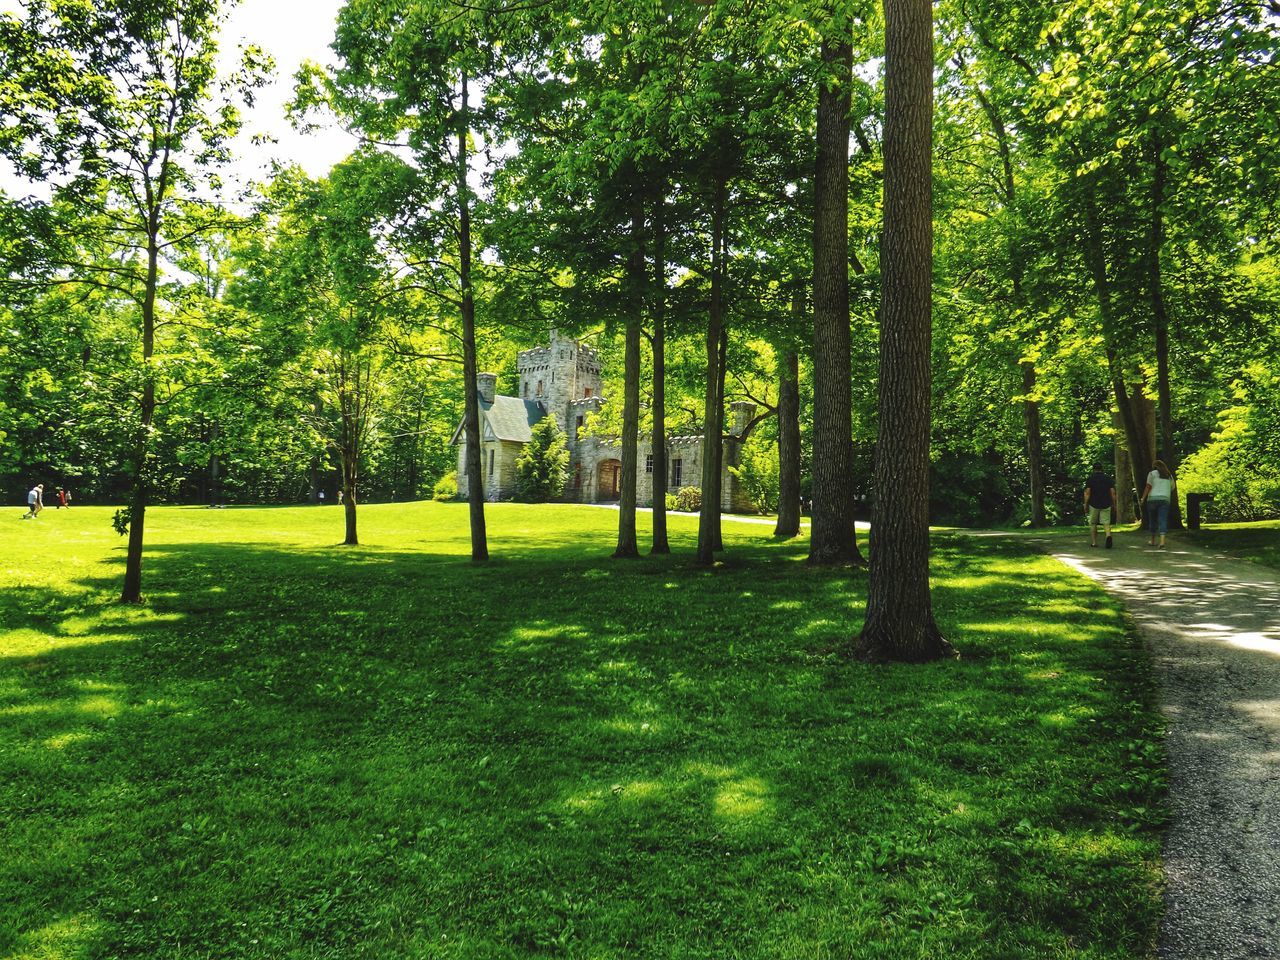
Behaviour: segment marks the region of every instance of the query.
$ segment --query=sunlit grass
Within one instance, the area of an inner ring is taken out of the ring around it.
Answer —
[[[115,605],[123,551],[106,509],[78,508],[0,527],[0,957],[69,958],[687,958],[1150,957],[1158,908],[1162,772],[1144,658],[1114,605],[1090,583],[1014,543],[939,537],[935,551],[935,612],[964,659],[921,667],[863,668],[843,656],[863,614],[865,574],[807,568],[804,542],[774,544],[769,526],[727,524],[725,561],[711,572],[690,565],[696,519],[672,518],[674,557],[611,561],[617,514],[585,507],[490,507],[491,565],[470,565],[465,507],[418,504],[361,508],[361,548],[344,548],[338,509],[152,510],[142,608]]]

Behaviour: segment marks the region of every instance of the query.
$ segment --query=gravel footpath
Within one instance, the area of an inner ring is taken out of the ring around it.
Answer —
[[[1145,536],[1127,532],[1115,536],[1115,549],[1090,548],[1087,533],[1078,540],[1042,539],[1042,546],[1069,566],[1096,580],[1125,603],[1140,628],[1154,662],[1166,718],[1172,821],[1165,840],[1166,908],[1158,952],[1161,960],[1237,960],[1241,958],[1280,958],[1280,575],[1271,569],[1221,556],[1173,537],[1164,551],[1148,547]]]

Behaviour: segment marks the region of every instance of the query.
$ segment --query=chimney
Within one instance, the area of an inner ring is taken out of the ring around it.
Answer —
[[[477,373],[477,385],[478,391],[483,401],[490,404],[494,402],[495,397],[497,374],[488,372]]]
[[[757,409],[756,404],[748,401],[735,401],[730,404],[731,412],[729,434],[735,437],[741,437],[747,428]]]

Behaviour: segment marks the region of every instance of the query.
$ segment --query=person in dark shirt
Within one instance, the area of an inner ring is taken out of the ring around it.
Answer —
[[[1105,546],[1109,549],[1113,547],[1112,530],[1112,508],[1117,498],[1113,480],[1105,473],[1102,464],[1095,464],[1084,489],[1084,504],[1088,517],[1091,535],[1091,546],[1096,547],[1098,543],[1098,526],[1100,521],[1104,524]]]

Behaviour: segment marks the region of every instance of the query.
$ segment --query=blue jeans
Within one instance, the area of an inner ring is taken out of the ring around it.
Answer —
[[[1148,498],[1147,507],[1150,531],[1153,538],[1157,533],[1161,536],[1167,535],[1170,500],[1158,500]]]

